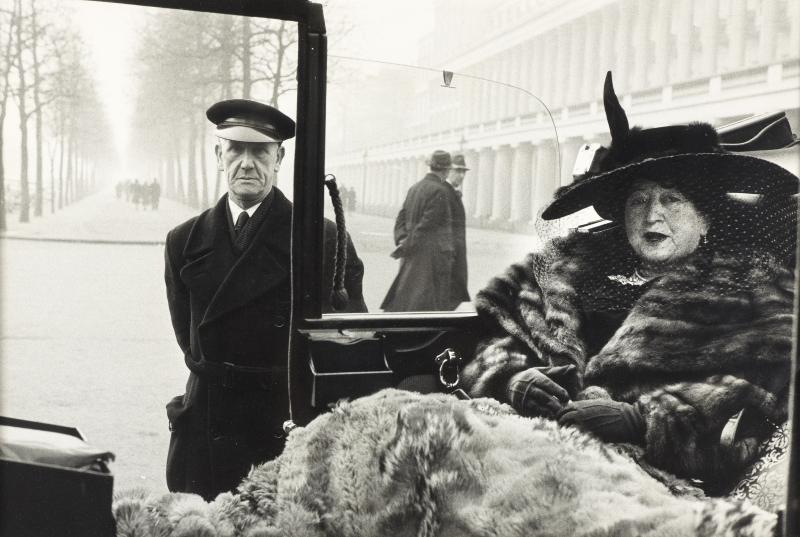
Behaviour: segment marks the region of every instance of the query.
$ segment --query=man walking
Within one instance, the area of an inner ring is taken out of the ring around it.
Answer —
[[[444,151],[436,150],[427,162],[431,172],[409,189],[402,208],[397,216],[394,229],[395,249],[391,255],[400,259],[399,271],[381,306],[386,312],[411,311],[432,311],[452,309],[450,300],[454,249],[449,186],[445,183],[451,168],[451,155]]]
[[[452,215],[452,222],[454,253],[454,258],[451,284],[450,309],[454,309],[464,302],[469,302],[470,298],[467,286],[468,276],[466,248],[466,221],[461,189],[466,173],[470,169],[466,166],[464,155],[458,154],[453,156],[451,169],[447,179],[450,206]]]
[[[207,118],[216,125],[218,141],[215,151],[219,168],[227,180],[228,190],[214,207],[169,231],[165,252],[165,279],[169,309],[176,338],[190,372],[185,394],[171,399],[166,408],[172,432],[167,461],[167,483],[170,490],[196,493],[208,500],[225,491],[234,489],[252,466],[280,455],[284,445],[283,423],[288,417],[287,373],[290,302],[290,240],[292,205],[275,185],[285,150],[281,142],[294,136],[295,123],[277,109],[258,102],[237,99],[218,102],[207,110]],[[351,300],[347,311],[365,311],[361,287],[363,267],[348,236],[345,285]],[[325,260],[333,263],[332,240],[325,242]],[[325,237],[335,238],[335,224],[325,221]],[[333,279],[325,277],[323,297],[329,298]],[[323,304],[323,311],[331,311],[330,300]]]

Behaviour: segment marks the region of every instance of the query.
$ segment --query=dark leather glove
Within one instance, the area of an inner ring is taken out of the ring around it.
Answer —
[[[510,379],[507,389],[507,395],[511,404],[521,415],[554,417],[569,400],[569,393],[562,385],[571,385],[576,379],[577,368],[573,365],[564,366],[535,367],[524,370],[516,374]]]
[[[606,442],[620,442],[639,443],[643,440],[646,428],[645,420],[637,405],[605,399],[591,399],[571,402],[558,413],[558,424],[563,425],[572,425],[595,435]]]

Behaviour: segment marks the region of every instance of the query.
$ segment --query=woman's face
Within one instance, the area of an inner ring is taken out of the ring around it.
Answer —
[[[634,251],[645,263],[661,265],[677,261],[692,253],[698,246],[702,237],[708,233],[708,224],[706,219],[689,199],[677,189],[667,186],[663,186],[653,180],[637,180],[626,198],[625,209],[625,224],[628,240]]]

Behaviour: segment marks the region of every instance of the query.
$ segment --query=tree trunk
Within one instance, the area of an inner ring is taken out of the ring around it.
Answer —
[[[13,32],[10,25],[8,39],[5,52],[5,58],[6,64],[2,82],[3,86],[2,100],[0,100],[0,231],[7,229],[5,189],[6,185],[5,178],[4,153],[4,143],[3,130],[5,123],[7,108],[9,88],[9,76],[11,68],[11,62],[12,40]]]
[[[170,155],[165,158],[165,163],[167,182],[167,193],[170,198],[177,201],[177,193],[174,169],[174,165],[172,156]]]
[[[40,93],[41,87],[41,78],[38,54],[39,29],[37,24],[35,0],[31,0],[32,14],[31,25],[32,33],[31,54],[32,52],[34,75],[33,88],[33,93],[35,112],[36,138],[35,137],[36,151],[36,179],[34,209],[34,216],[42,216],[43,212],[43,172],[42,143],[42,106]]]
[[[56,197],[55,182],[55,157],[56,147],[53,145],[51,145],[50,160],[50,210],[51,214],[55,212],[55,201]]]
[[[23,15],[22,0],[16,0],[16,8],[18,19],[18,23],[16,27],[16,57],[19,83],[18,88],[18,105],[20,120],[20,209],[19,221],[24,223],[30,221],[30,197],[28,179],[28,135],[27,126],[28,114],[26,104],[26,94],[27,90],[23,58],[22,35],[21,31]]]
[[[183,184],[182,167],[179,141],[176,137],[174,145],[174,162],[176,174],[176,195],[179,202],[186,204],[186,197]]]
[[[3,153],[4,144],[3,133],[3,126],[5,118],[5,104],[0,111],[0,231],[7,229],[6,217],[5,194],[5,173]]]
[[[64,205],[67,206],[71,203],[71,197],[74,168],[74,144],[73,137],[71,134],[67,142],[67,154],[66,175],[64,187]]]
[[[201,128],[200,143],[200,155],[201,177],[202,184],[201,187],[201,206],[204,210],[209,207],[209,194],[208,183],[207,162],[206,137],[202,135],[203,132]]]
[[[61,131],[59,139],[59,166],[58,189],[58,208],[61,209],[64,205],[64,159],[65,149],[64,145],[65,138],[63,113],[62,111],[61,124]]]
[[[190,119],[188,142],[187,175],[187,200],[190,207],[195,208],[199,207],[196,169],[196,144],[197,132],[195,120]]]
[[[244,99],[250,99],[252,83],[251,78],[251,27],[249,18],[244,17],[243,20],[243,29],[242,34],[243,38],[242,45],[242,64],[243,84],[242,93]]]
[[[277,37],[278,41],[276,48],[276,56],[277,58],[275,70],[275,74],[272,86],[272,93],[270,105],[277,107],[278,105],[278,100],[282,83],[282,69],[287,46],[284,44],[285,26],[285,22],[281,20]]]

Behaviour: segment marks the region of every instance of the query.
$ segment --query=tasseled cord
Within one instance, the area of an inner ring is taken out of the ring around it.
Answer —
[[[349,296],[345,286],[345,269],[347,252],[346,247],[347,236],[345,224],[345,218],[343,206],[335,176],[332,174],[325,175],[325,185],[327,186],[334,210],[336,227],[336,240],[335,263],[331,296],[331,303],[334,310],[340,311],[346,308],[349,300]]]

